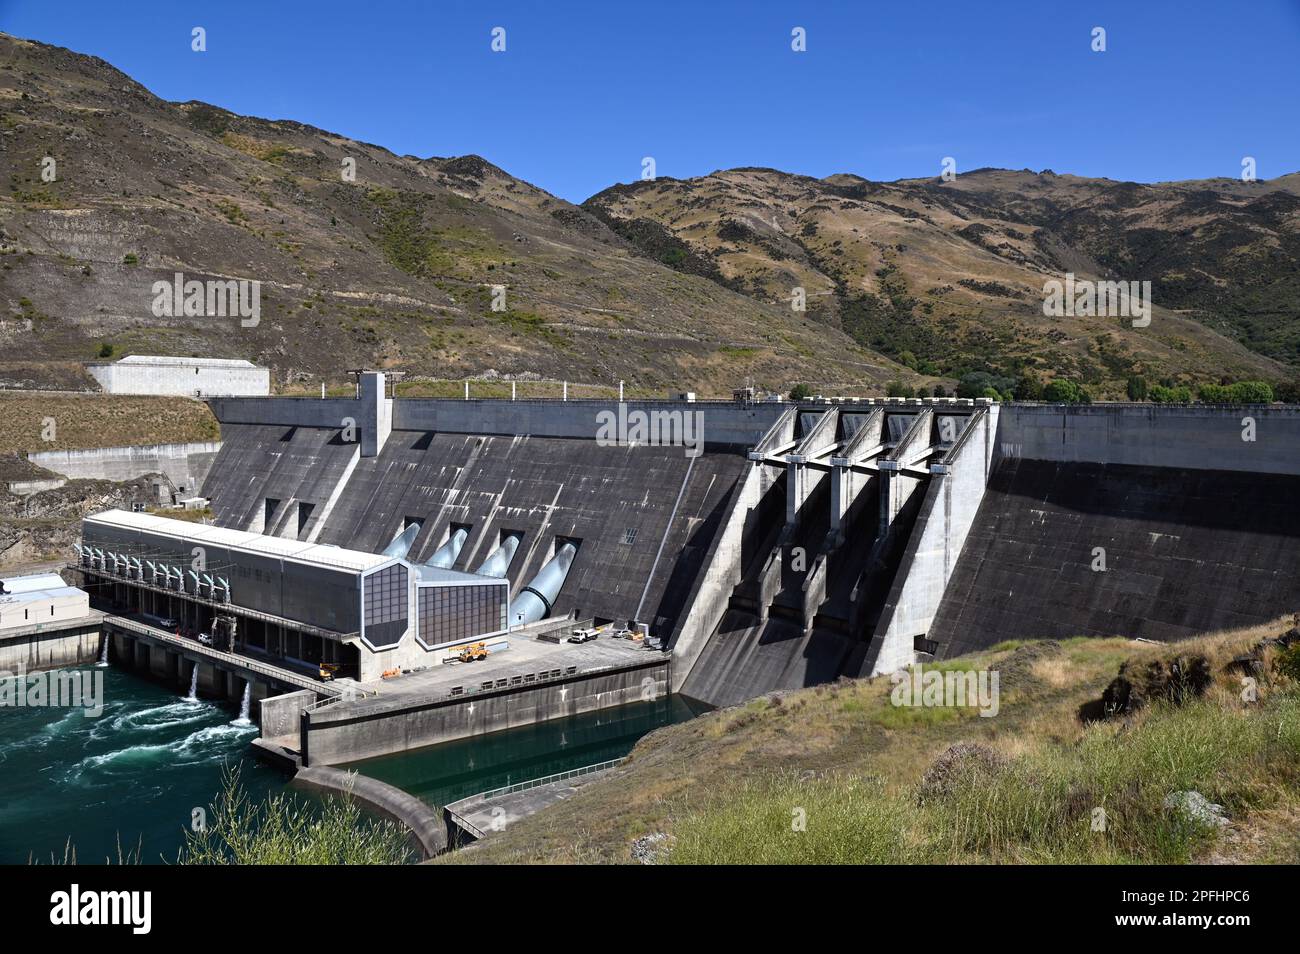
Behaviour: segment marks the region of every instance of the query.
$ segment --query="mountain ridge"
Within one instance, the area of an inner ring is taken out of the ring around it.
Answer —
[[[1194,383],[1233,377],[1289,380],[1300,357],[1300,329],[1288,309],[1300,296],[1299,262],[1300,174],[1262,191],[1244,183],[1148,185],[1021,170],[975,169],[947,184],[936,178],[877,183],[845,171],[819,179],[752,165],[691,178],[618,183],[575,205],[511,175],[481,155],[406,157],[305,123],[244,116],[201,101],[167,102],[104,60],[0,33],[0,165],[9,189],[0,191],[0,344],[0,385],[90,388],[82,363],[129,352],[244,357],[271,366],[279,389],[339,380],[344,367],[372,366],[440,380],[481,375],[629,384],[633,394],[688,388],[716,396],[746,382],[781,390],[802,382],[826,393],[878,393],[889,380],[925,387],[975,371],[1073,378],[1101,397],[1116,394],[1132,374]],[[1042,282],[1062,270],[1103,278],[1143,255],[1162,269],[1153,330],[1144,335],[1111,319],[1054,321],[1042,315]],[[257,327],[237,330],[202,319],[158,319],[149,313],[150,286],[179,272],[189,277],[244,277],[263,283],[263,316]],[[1197,239],[1196,256],[1165,247],[1178,238],[1144,220],[1179,202],[1177,228]],[[1260,257],[1275,273],[1280,310],[1248,272]],[[1227,279],[1211,274],[1228,252],[1240,259]],[[55,182],[41,181],[41,162],[48,154],[59,164]],[[790,307],[796,286],[806,292],[806,312]],[[491,308],[498,287],[505,287],[505,310]],[[355,161],[355,182],[340,174],[347,159]],[[1181,267],[1186,288],[1169,279]]]

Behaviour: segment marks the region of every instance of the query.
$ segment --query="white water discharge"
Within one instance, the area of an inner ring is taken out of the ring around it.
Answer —
[[[105,633],[102,647],[97,666],[103,668],[109,666],[108,657],[108,647],[111,636]]]
[[[233,722],[232,725],[243,726],[251,724],[250,716],[251,696],[251,681],[246,681],[241,703],[240,713],[238,719]]]
[[[197,696],[198,665],[197,663],[193,666],[189,691],[184,701],[197,703],[199,700]]]

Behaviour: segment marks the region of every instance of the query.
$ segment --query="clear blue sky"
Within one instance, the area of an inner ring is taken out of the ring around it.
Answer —
[[[1254,156],[1263,179],[1300,169],[1300,0],[1129,0],[1099,3],[1059,0],[794,2],[646,0],[634,3],[347,0],[0,0],[0,30],[101,56],[168,100],[201,100],[242,113],[301,121],[415,156],[479,154],[514,174],[574,202],[619,181],[639,178],[642,156],[654,156],[660,176],[688,177],[739,165],[769,166],[816,176],[849,171],[877,180],[937,174],[943,156],[953,156],[960,172],[983,166],[1042,169],[1141,181],[1239,175],[1242,156]],[[189,49],[193,26],[207,29],[207,53]],[[791,51],[791,29],[807,30],[807,53]],[[1106,53],[1089,48],[1095,25],[1107,29]],[[506,52],[491,52],[491,29],[506,28]]]

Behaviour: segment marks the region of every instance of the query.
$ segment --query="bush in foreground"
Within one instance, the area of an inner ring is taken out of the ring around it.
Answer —
[[[210,811],[210,822],[202,831],[187,833],[186,845],[182,848],[177,862],[188,865],[261,864],[267,865],[404,864],[413,859],[406,829],[394,823],[367,817],[354,799],[346,797],[328,797],[318,807],[308,806],[284,793],[270,796],[264,802],[254,803],[240,783],[238,767],[224,773],[222,790]]]

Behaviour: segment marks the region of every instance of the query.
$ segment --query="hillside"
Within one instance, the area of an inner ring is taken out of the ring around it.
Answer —
[[[847,174],[817,179],[761,168],[740,168],[687,180],[663,179],[611,187],[583,205],[647,254],[765,302],[788,303],[796,286],[805,289],[809,313],[823,328],[843,330],[863,345],[902,360],[926,373],[954,376],[970,369],[1016,377],[1027,368],[1043,381],[1059,374],[1090,386],[1096,395],[1119,396],[1130,374],[1192,383],[1231,378],[1295,379],[1300,353],[1300,175],[1249,184],[1229,179],[1149,185],[1026,171],[976,170],[947,183],[937,178],[878,183]],[[1048,317],[1043,314],[1044,283],[1068,272],[1080,278],[1151,281],[1154,309],[1150,326],[1135,329],[1126,317]]]
[[[80,479],[68,481],[64,486],[25,495],[9,493],[8,482],[50,479],[59,476],[31,463],[25,456],[31,452],[167,443],[187,443],[219,439],[219,425],[206,404],[197,400],[93,394],[22,393],[0,392],[0,495],[0,571],[15,572],[67,557],[72,543],[79,539],[82,517],[112,507],[128,507],[135,502],[157,502],[151,487],[156,480],[172,489],[166,478],[144,476],[125,482]]]
[[[537,814],[448,857],[443,862],[875,863],[1074,863],[1295,862],[1300,860],[1300,780],[1294,755],[1300,747],[1300,688],[1273,670],[1280,636],[1300,647],[1300,631],[1278,623],[1204,637],[1171,647],[1113,638],[1014,643],[924,669],[999,672],[997,714],[984,718],[974,708],[894,707],[890,678],[848,681],[769,696],[653,732],[614,771]],[[1194,792],[1223,807],[1227,825],[1202,824],[1165,805],[1180,792]],[[1258,698],[1245,702],[1240,672],[1257,657]],[[1083,723],[1103,710],[1102,699],[1117,708],[1109,719]],[[1104,831],[1093,829],[1098,807],[1105,811]]]
[[[1300,372],[1300,174],[1254,183],[1220,179],[1147,185],[1042,172],[983,169],[956,177],[874,182],[846,173],[818,179],[759,168],[733,169],[690,180],[663,179],[613,186],[575,207],[476,156],[416,158],[298,123],[241,116],[200,102],[167,103],[102,60],[0,33],[0,386],[93,389],[83,362],[135,352],[247,358],[272,367],[278,391],[343,385],[348,367],[392,368],[426,380],[479,376],[627,385],[635,395],[681,388],[716,397],[747,381],[780,391],[799,381],[825,393],[876,393],[893,378],[922,386],[981,370],[1007,377],[1070,378],[1098,397],[1120,397],[1130,375],[1197,385],[1226,378],[1294,382]],[[1151,281],[1155,309],[1149,328],[1115,317],[1046,317],[1042,311],[1044,282],[1070,272],[1081,278]],[[154,317],[152,285],[181,271],[187,279],[242,278],[261,282],[261,322],[256,328],[218,317]],[[492,309],[493,286],[505,286],[505,310]],[[806,293],[806,313],[790,307],[796,286]],[[55,181],[42,181],[43,158],[55,159]]]
[[[485,373],[617,384],[655,393],[676,386],[722,395],[749,377],[774,388],[811,380],[831,389],[878,385],[901,370],[851,341],[790,313],[649,259],[589,213],[505,173],[478,156],[416,159],[297,123],[243,117],[199,102],[167,103],[100,59],[0,33],[0,387],[92,388],[81,362],[134,352],[247,358],[273,367],[276,387],[346,381],[344,369],[367,365],[447,379]],[[234,318],[154,317],[152,285],[180,271],[187,279],[238,278],[261,281],[261,322],[244,328]],[[505,311],[489,307],[495,285],[506,286]],[[42,181],[42,159],[56,159],[56,181]],[[344,181],[344,159],[355,160],[355,181]]]

